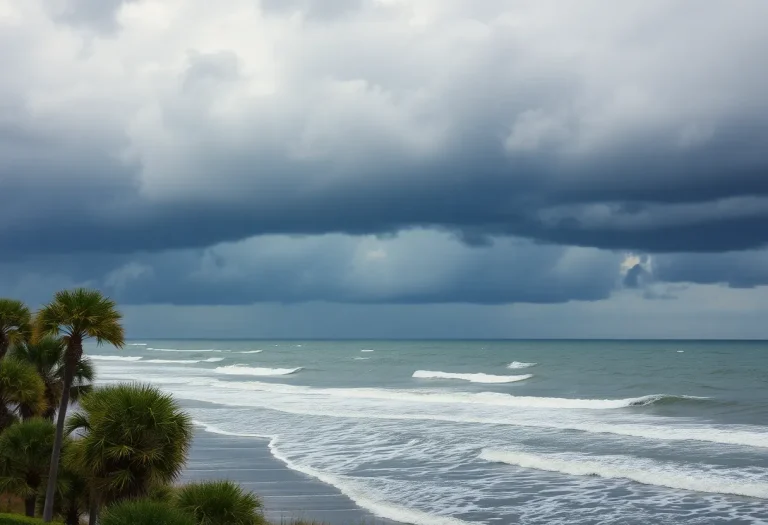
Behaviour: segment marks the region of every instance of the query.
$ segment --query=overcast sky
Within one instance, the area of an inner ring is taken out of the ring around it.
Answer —
[[[97,286],[121,303],[131,337],[635,337],[768,338],[768,69],[766,65],[768,3],[764,0],[578,0],[123,0],[0,0],[0,295],[20,297],[36,307],[63,287]]]

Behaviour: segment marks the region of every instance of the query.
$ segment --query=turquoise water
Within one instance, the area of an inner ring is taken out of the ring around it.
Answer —
[[[192,403],[192,417],[210,431],[226,434],[270,437],[274,455],[291,467],[334,485],[378,516],[411,523],[664,524],[768,523],[768,342],[633,341],[137,341],[120,352],[104,348],[87,348],[97,363],[102,381],[137,380],[152,382]]]

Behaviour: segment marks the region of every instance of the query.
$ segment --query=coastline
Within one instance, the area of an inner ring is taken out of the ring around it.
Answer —
[[[375,515],[362,508],[336,488],[312,477],[291,469],[272,455],[267,438],[229,436],[215,433],[200,427],[196,431],[186,467],[179,481],[183,482],[212,479],[228,479],[255,493],[263,500],[266,518],[273,523],[285,523],[296,520],[337,525],[355,524],[374,524],[393,525],[398,523]]]

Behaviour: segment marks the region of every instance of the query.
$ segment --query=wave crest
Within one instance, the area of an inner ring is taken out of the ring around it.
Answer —
[[[529,368],[537,365],[537,363],[530,362],[522,362],[514,361],[508,365],[507,368],[510,369],[520,369]]]
[[[768,483],[758,481],[760,475],[745,475],[741,472],[727,469],[694,469],[681,464],[671,464],[647,459],[624,456],[594,456],[583,454],[550,454],[542,455],[523,452],[485,449],[480,453],[480,458],[490,462],[503,463],[524,468],[553,472],[576,476],[596,476],[609,479],[626,479],[638,483],[699,492],[729,494],[768,499]]]
[[[505,376],[493,375],[482,373],[472,373],[468,374],[456,373],[451,373],[436,371],[431,371],[419,370],[413,373],[412,377],[422,379],[450,379],[467,381],[475,383],[508,383],[517,382],[529,379],[534,376],[530,374],[514,376]]]
[[[133,362],[140,361],[143,357],[133,356],[127,356],[105,355],[89,355],[88,357],[93,360],[100,361],[120,361]]]
[[[209,359],[193,360],[183,360],[185,359],[178,360],[154,359],[143,361],[141,361],[145,363],[166,364],[189,364],[206,363],[210,363],[219,362],[224,360],[224,358],[207,358]]]
[[[301,371],[304,367],[290,368],[275,368],[249,367],[238,365],[228,365],[230,366],[218,367],[214,371],[221,374],[236,375],[267,376],[279,376],[290,375]]]

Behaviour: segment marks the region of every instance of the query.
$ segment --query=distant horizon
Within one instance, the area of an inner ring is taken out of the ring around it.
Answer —
[[[454,341],[493,342],[524,342],[575,341],[603,341],[607,342],[616,341],[649,342],[681,341],[686,342],[764,342],[768,343],[768,339],[760,339],[710,338],[584,338],[562,337],[540,338],[443,338],[439,337],[425,338],[355,338],[345,337],[331,338],[325,337],[311,338],[287,338],[281,337],[271,338],[259,337],[245,338],[241,337],[235,338],[170,337],[132,337],[125,340],[129,342],[146,340],[155,341],[283,341],[287,342],[300,341],[310,342],[315,341],[321,342],[326,341],[346,341],[353,342],[357,341],[406,342]]]

